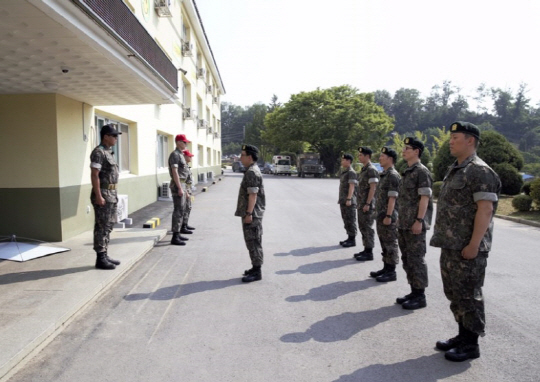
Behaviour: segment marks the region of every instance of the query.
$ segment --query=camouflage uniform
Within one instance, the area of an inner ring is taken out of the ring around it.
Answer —
[[[400,176],[393,166],[380,174],[380,182],[377,189],[376,196],[376,215],[377,225],[376,223],[377,232],[383,253],[383,263],[388,264],[395,265],[399,263],[399,256],[397,236],[397,229],[396,222],[398,217],[397,210],[398,205],[397,200],[393,211],[390,225],[384,225],[383,222],[387,214],[388,202],[390,197],[398,197],[399,193]]]
[[[192,207],[192,200],[191,202],[192,192],[193,177],[192,174],[191,169],[188,165],[187,167],[188,175],[186,179],[186,187],[187,191],[186,200],[183,218],[183,226],[187,226],[190,214]]]
[[[92,152],[90,156],[91,168],[99,169],[99,175],[101,194],[107,203],[103,206],[96,205],[96,197],[93,191],[90,197],[92,205],[94,206],[95,218],[93,248],[97,253],[104,253],[108,251],[108,245],[113,227],[117,220],[117,206],[118,200],[116,187],[119,175],[118,166],[112,154],[112,150],[100,144]]]
[[[186,181],[188,177],[188,167],[183,154],[181,150],[176,149],[170,154],[168,162],[171,179],[170,186],[173,199],[174,210],[172,216],[172,233],[179,233],[183,224],[184,214],[186,208],[187,190]],[[184,192],[182,198],[178,194],[178,189],[173,177],[173,171],[177,171],[181,186]]]
[[[461,250],[469,244],[473,231],[478,201],[484,200],[493,202],[493,216],[496,212],[501,185],[498,175],[482,160],[474,154],[460,164],[454,163],[449,169],[444,179],[438,202],[438,207],[433,236],[429,245],[442,248],[440,262],[444,292],[450,303],[450,308],[457,322],[461,324],[468,330],[480,335],[484,335],[485,323],[484,303],[482,293],[488,254],[491,248],[493,229],[493,220],[480,243],[478,256],[472,260],[464,259],[461,255]]]
[[[242,225],[244,238],[251,260],[253,266],[261,266],[264,259],[262,245],[262,237],[263,231],[262,222],[265,209],[265,193],[263,183],[263,178],[260,170],[257,164],[253,162],[247,169],[244,175],[240,186],[236,211],[234,215],[242,218]],[[252,224],[245,224],[243,220],[246,215],[249,197],[253,193],[257,194],[256,204],[252,213]]]
[[[426,230],[430,228],[433,210],[432,189],[432,178],[430,172],[421,162],[417,162],[403,171],[399,190],[398,223],[398,240],[399,246],[402,256],[403,267],[407,275],[408,282],[412,288],[421,289],[425,289],[428,285],[428,281],[427,266],[425,261],[426,247]],[[429,201],[423,224],[422,233],[417,235],[412,233],[411,228],[417,217],[420,199],[424,195],[429,196]]]
[[[338,202],[340,205],[341,215],[344,223],[344,227],[348,236],[353,238],[357,235],[356,218],[356,202],[357,198],[356,194],[357,192],[356,185],[358,184],[357,175],[353,168],[349,167],[350,168],[343,170],[340,176],[339,198]],[[351,206],[346,206],[346,200],[348,196],[349,186],[351,183],[355,185],[355,188],[351,200]]]
[[[379,183],[379,172],[370,161],[368,164],[364,166],[358,175],[357,209],[358,217],[358,227],[362,236],[363,246],[366,248],[374,248],[375,240],[375,233],[372,227],[375,220],[375,195],[373,198],[369,206],[368,212],[364,212],[362,208],[366,205],[371,183]]]

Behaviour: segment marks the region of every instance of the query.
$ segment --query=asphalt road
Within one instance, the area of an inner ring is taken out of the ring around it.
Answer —
[[[427,258],[431,285],[427,290],[428,308],[409,312],[394,304],[395,298],[408,292],[405,276],[400,264],[397,282],[381,284],[368,277],[369,272],[381,268],[381,261],[358,263],[351,258],[361,247],[343,249],[337,243],[346,238],[337,203],[338,180],[264,175],[268,209],[263,222],[265,259],[262,281],[246,284],[240,282],[241,273],[251,265],[243,241],[239,218],[233,217],[241,174],[227,172],[224,180],[196,198],[190,223],[198,228],[186,247],[168,246],[169,235],[103,297],[77,319],[10,381],[92,381],[415,381],[540,381],[540,369],[536,352],[540,344],[540,274],[537,256],[540,244],[540,229],[497,219],[493,250],[490,255],[484,291],[487,311],[487,335],[480,339],[482,358],[462,363],[450,363],[434,347],[435,341],[455,335],[457,328],[443,294],[438,262],[439,249],[429,247]]]

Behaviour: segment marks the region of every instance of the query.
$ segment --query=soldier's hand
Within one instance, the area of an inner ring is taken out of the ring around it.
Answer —
[[[106,201],[102,196],[98,196],[96,199],[96,205],[100,206],[104,206],[106,205]]]
[[[182,197],[184,192],[183,192],[182,188],[179,188],[178,191],[178,196]]]
[[[391,225],[392,221],[393,220],[389,217],[385,217],[383,220],[383,224],[386,225]]]
[[[473,259],[477,257],[479,248],[470,244],[469,243],[462,251],[462,257],[467,260],[469,260]]]
[[[422,232],[422,223],[418,222],[420,221],[415,221],[415,222],[411,228],[412,233],[416,235],[421,234]]]
[[[364,205],[363,209],[362,209],[364,213],[366,213],[370,210],[370,206],[366,205]]]
[[[244,218],[244,223],[247,224],[251,224],[253,220],[252,215],[246,215]]]
[[[351,206],[352,203],[351,200],[347,200],[346,203],[346,205],[347,207]]]

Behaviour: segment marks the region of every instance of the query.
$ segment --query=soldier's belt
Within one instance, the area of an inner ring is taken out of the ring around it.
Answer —
[[[117,188],[117,184],[110,184],[108,185],[101,185],[101,187],[99,188],[111,190],[116,190]]]

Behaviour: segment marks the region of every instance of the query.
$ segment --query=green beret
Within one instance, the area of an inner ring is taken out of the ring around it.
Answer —
[[[456,121],[451,125],[450,132],[453,133],[459,132],[469,134],[474,136],[479,139],[480,139],[480,132],[479,128],[475,125],[471,123],[467,122]]]

